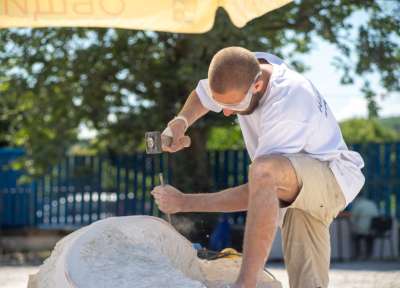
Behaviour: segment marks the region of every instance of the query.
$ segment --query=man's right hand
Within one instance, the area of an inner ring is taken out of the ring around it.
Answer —
[[[151,192],[159,209],[163,212],[168,214],[172,214],[180,212],[183,212],[184,206],[185,206],[184,193],[183,193],[174,187],[169,185],[163,186],[156,186]]]
[[[163,132],[161,136],[162,137],[171,137],[172,141],[170,145],[169,146],[163,145],[162,147],[163,151],[169,152],[171,153],[176,152],[185,148],[190,147],[191,141],[190,137],[186,135],[185,134],[186,129],[187,129],[185,121],[181,119],[177,118],[178,119],[174,119],[170,122],[169,122],[168,126]]]

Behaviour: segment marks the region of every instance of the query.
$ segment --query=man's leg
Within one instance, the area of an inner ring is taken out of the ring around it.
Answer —
[[[246,288],[252,288],[256,287],[257,281],[257,276],[263,268],[270,251],[271,246],[275,235],[278,217],[278,198],[289,201],[295,198],[299,190],[296,174],[288,159],[280,156],[272,156],[256,160],[250,167],[249,178],[249,200],[243,250],[243,261],[239,277],[237,283]]]
[[[335,177],[329,167],[327,162],[322,162],[312,158],[304,154],[296,154],[292,155],[286,155],[290,160],[302,185],[299,193],[295,200],[287,209],[282,228],[282,235],[285,263],[288,271],[290,288],[305,288],[328,287],[329,277],[330,251],[330,241],[329,226],[334,218],[345,207],[345,199]]]
[[[286,212],[282,229],[282,235],[285,264],[289,275],[289,283],[291,288],[307,288],[328,287],[329,277],[330,251],[330,243],[329,228],[320,221],[301,210],[294,208],[289,208]]]

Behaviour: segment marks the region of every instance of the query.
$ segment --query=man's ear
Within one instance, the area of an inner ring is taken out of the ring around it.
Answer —
[[[256,92],[260,92],[262,89],[262,84],[263,84],[261,80],[258,80],[254,85],[254,87],[256,91]]]

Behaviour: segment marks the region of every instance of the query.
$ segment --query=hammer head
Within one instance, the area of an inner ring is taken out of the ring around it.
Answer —
[[[149,154],[159,154],[163,152],[162,148],[163,144],[165,146],[169,146],[172,142],[172,137],[162,135],[160,131],[151,131],[145,133],[145,137],[146,153]]]

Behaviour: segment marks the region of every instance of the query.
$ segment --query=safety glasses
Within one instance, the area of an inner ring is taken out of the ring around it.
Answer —
[[[259,76],[263,75],[262,74],[261,70],[255,77],[245,97],[238,103],[231,104],[221,103],[216,100],[213,98],[216,103],[223,109],[227,109],[237,111],[245,111],[249,108],[252,98],[253,95],[252,90],[254,85],[259,77]]]

